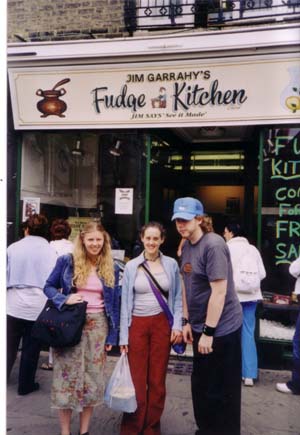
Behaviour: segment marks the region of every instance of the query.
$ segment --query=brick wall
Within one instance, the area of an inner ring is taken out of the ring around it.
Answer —
[[[128,36],[124,24],[124,0],[33,0],[7,0],[7,24],[8,42],[16,42],[21,39],[14,35],[18,35],[28,41],[83,39],[97,37],[95,38],[117,37]]]

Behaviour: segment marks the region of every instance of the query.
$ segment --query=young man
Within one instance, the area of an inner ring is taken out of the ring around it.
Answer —
[[[180,235],[187,240],[182,249],[181,264],[181,271],[185,286],[183,329],[184,340],[193,343],[193,371],[191,380],[194,414],[198,429],[195,434],[208,435],[240,435],[241,377],[241,348],[240,337],[242,321],[242,311],[234,288],[232,270],[229,251],[223,238],[212,231],[211,221],[205,217],[202,203],[196,199],[187,197],[178,199],[174,203],[172,220],[176,221],[176,227]]]

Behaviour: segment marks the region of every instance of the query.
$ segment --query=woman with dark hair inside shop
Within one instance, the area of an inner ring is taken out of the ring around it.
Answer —
[[[50,235],[51,237],[50,246],[53,247],[57,254],[57,256],[64,255],[73,252],[74,247],[72,242],[68,239],[71,234],[72,230],[70,225],[66,219],[55,219],[52,223],[50,229]]]

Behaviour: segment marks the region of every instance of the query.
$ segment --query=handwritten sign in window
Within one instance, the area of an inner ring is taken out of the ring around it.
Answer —
[[[289,264],[300,256],[300,128],[292,128],[270,129],[265,137],[263,153],[263,192],[262,215],[262,245],[264,260],[266,264],[268,276],[267,282],[270,286],[269,291],[277,291],[281,293],[288,293],[293,290],[293,282],[288,271]],[[278,286],[282,289],[273,288]]]

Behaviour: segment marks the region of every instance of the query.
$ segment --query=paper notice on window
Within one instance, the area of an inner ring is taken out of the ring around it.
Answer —
[[[22,220],[23,222],[27,220],[31,215],[40,213],[40,198],[38,197],[24,197],[23,200],[23,207]]]
[[[115,191],[115,214],[124,214],[129,215],[133,214],[133,188],[116,188]]]

